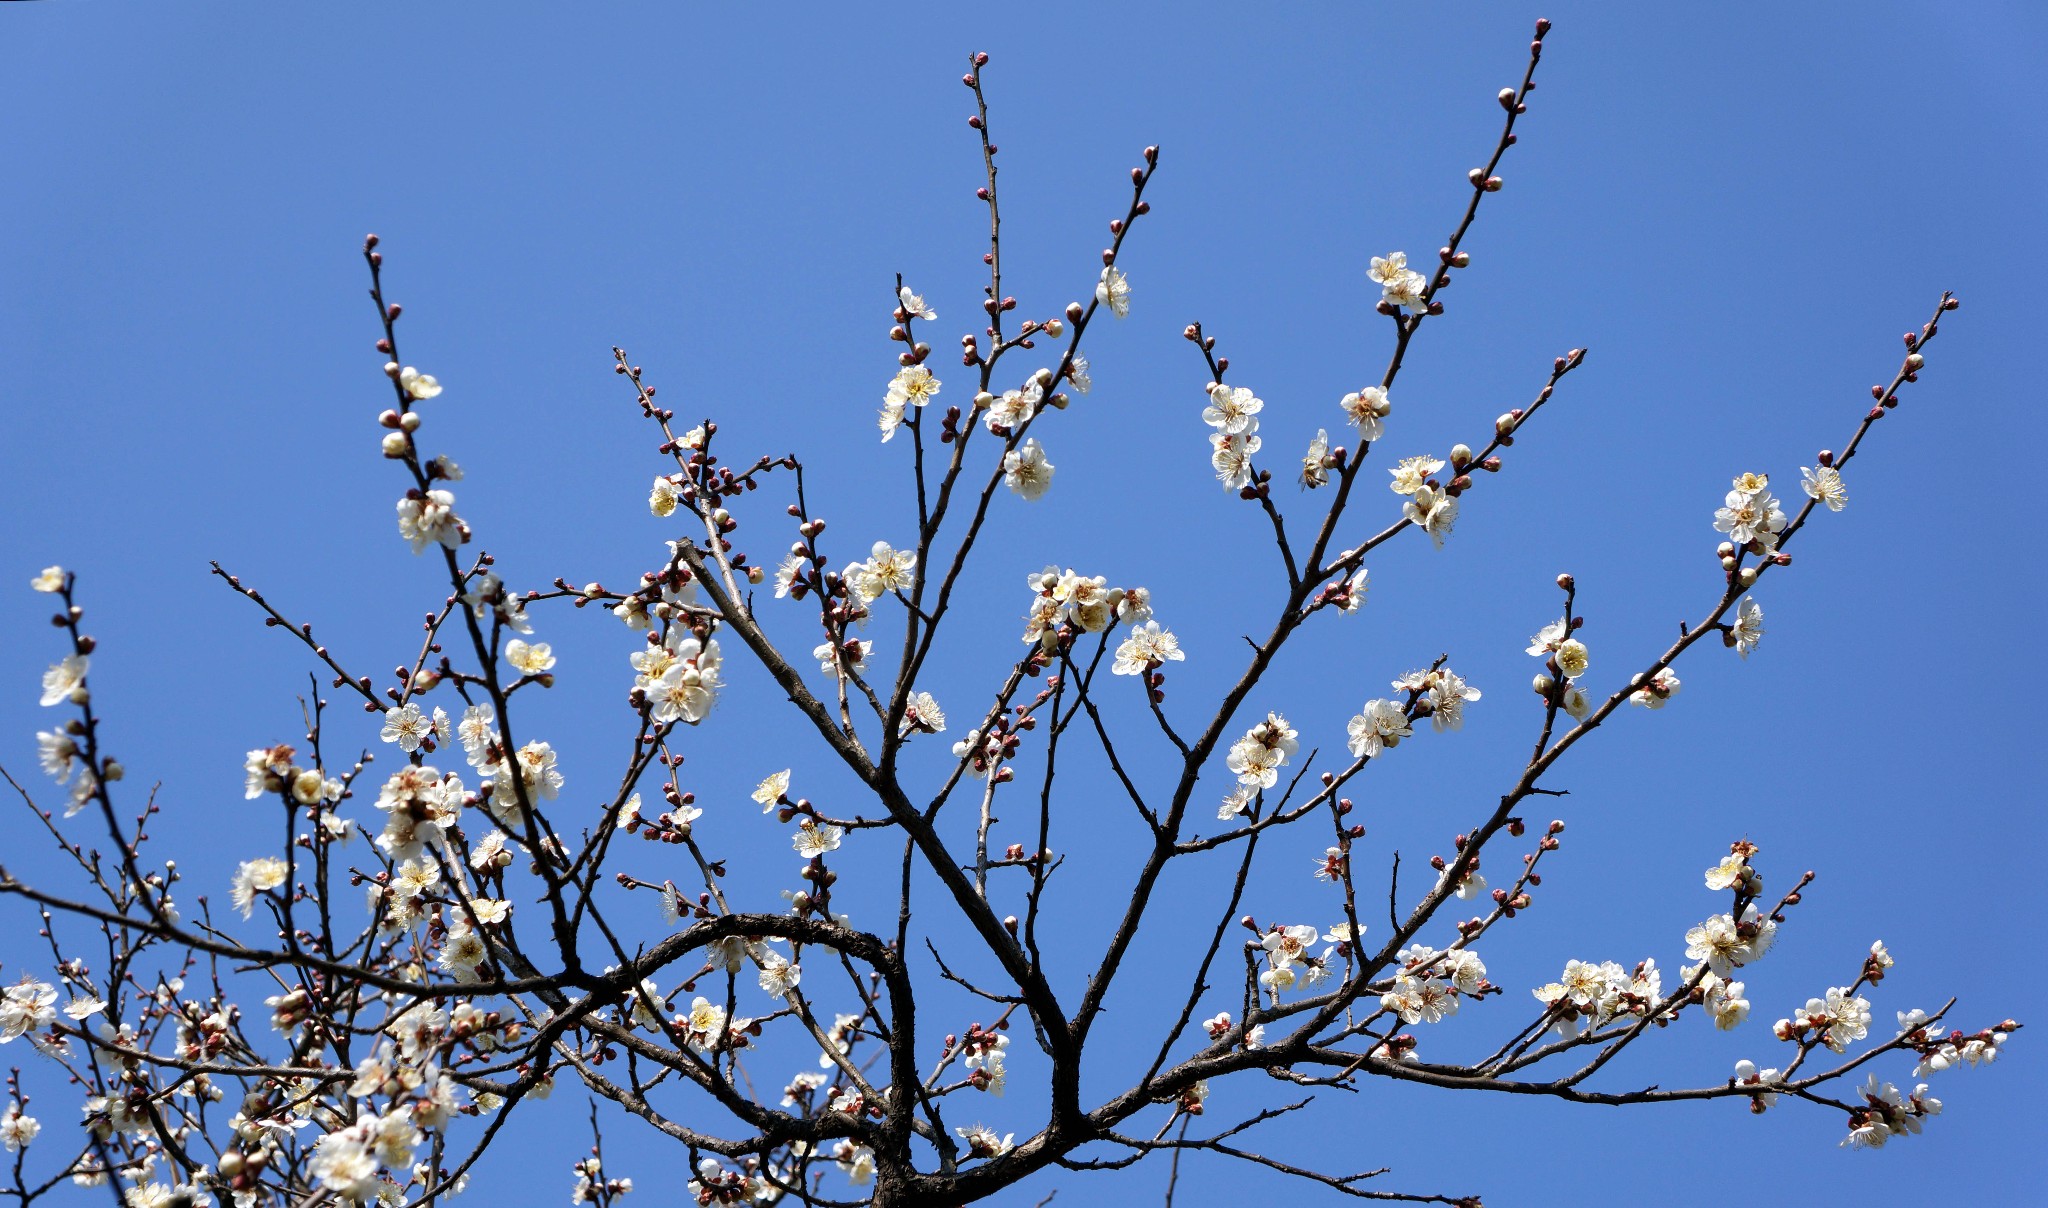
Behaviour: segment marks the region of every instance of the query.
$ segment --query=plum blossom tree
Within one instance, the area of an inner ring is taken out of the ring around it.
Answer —
[[[55,800],[10,774],[25,812],[73,872],[69,888],[0,873],[0,892],[37,913],[41,937],[9,940],[0,1033],[43,1059],[11,1074],[0,1128],[19,1205],[102,1185],[123,1205],[430,1204],[458,1194],[507,1121],[573,1084],[676,1145],[698,1204],[958,1204],[985,1199],[1044,1169],[1110,1170],[1197,1153],[1257,1164],[1337,1196],[1467,1205],[1482,1188],[1413,1188],[1382,1171],[1330,1170],[1261,1140],[1257,1127],[1374,1079],[1616,1106],[1721,1099],[1754,1111],[1834,1111],[1848,1147],[1882,1147],[1940,1112],[1931,1075],[1995,1059],[2017,1022],[1958,1028],[1939,1010],[1880,1011],[1871,998],[1893,962],[1883,944],[1812,981],[1818,992],[1768,1028],[1753,1024],[1742,970],[1765,957],[1813,878],[1775,870],[1746,839],[1703,855],[1704,920],[1639,961],[1567,959],[1553,983],[1498,986],[1481,956],[1538,897],[1565,822],[1532,820],[1554,769],[1615,715],[1672,706],[1696,646],[1752,654],[1768,633],[1760,594],[1818,508],[1845,509],[1845,469],[1915,381],[1956,299],[1942,295],[1838,451],[1821,450],[1782,500],[1765,472],[1741,471],[1700,524],[1722,534],[1701,615],[1661,652],[1595,654],[1572,575],[1559,576],[1556,613],[1532,620],[1532,745],[1525,766],[1434,860],[1422,891],[1368,873],[1366,831],[1347,788],[1400,747],[1452,743],[1469,710],[1506,706],[1441,660],[1396,674],[1338,731],[1309,734],[1267,703],[1282,647],[1363,608],[1373,551],[1394,540],[1450,541],[1464,501],[1501,471],[1587,354],[1568,349],[1472,444],[1369,462],[1391,433],[1402,358],[1470,258],[1464,245],[1527,112],[1550,23],[1539,21],[1521,82],[1500,92],[1502,131],[1435,257],[1389,252],[1364,269],[1392,347],[1379,377],[1334,400],[1296,468],[1266,449],[1260,425],[1276,418],[1197,322],[1185,330],[1209,382],[1184,427],[1225,491],[1264,516],[1282,605],[1243,652],[1185,650],[1165,621],[1181,603],[1071,568],[985,567],[985,519],[1058,489],[1049,445],[1090,383],[1084,337],[1144,299],[1123,264],[1161,157],[1146,147],[1084,300],[1021,322],[1004,285],[997,165],[979,53],[966,73],[986,176],[985,320],[960,340],[961,383],[941,381],[921,329],[936,309],[899,278],[890,296],[898,361],[877,424],[915,508],[915,528],[830,544],[799,453],[728,454],[714,417],[679,421],[639,363],[613,349],[622,395],[660,435],[648,511],[674,525],[665,558],[626,581],[517,588],[458,509],[459,465],[421,446],[443,384],[405,363],[377,236],[363,244],[388,389],[381,449],[402,481],[398,536],[446,574],[446,591],[388,684],[362,674],[258,588],[216,564],[216,574],[319,665],[300,740],[263,736],[245,758],[247,811],[279,834],[220,887],[194,887],[147,843],[155,802],[130,796],[92,693],[87,584],[58,566],[36,575],[62,638],[39,698],[56,720],[36,737]],[[745,678],[786,699],[790,740],[851,775],[861,799],[828,807],[799,794],[795,766],[766,776],[752,797],[800,861],[802,887],[759,901],[697,824],[710,811],[744,813],[689,789],[686,758],[719,756],[720,694]],[[1200,962],[1154,998],[1166,1012],[1128,1080],[1100,1091],[1104,1004],[1173,870],[1203,876]],[[1086,840],[1063,768],[1078,745],[1106,761],[1110,793],[1148,833],[1121,913],[1093,935],[1046,926],[1068,845]],[[565,757],[528,725],[531,694],[552,690],[559,659],[536,625],[574,609],[620,637],[617,691],[589,706],[617,716],[625,758]],[[966,576],[1021,577],[1022,650],[1001,682],[931,692]],[[1770,1054],[1704,1086],[1643,1089],[1608,1085],[1602,1068],[1668,1028],[1749,1026]],[[1256,854],[1284,846],[1328,892],[1322,918],[1267,918],[1248,885]],[[1170,666],[1193,658],[1243,660],[1223,697],[1187,712],[1165,704]],[[563,1180],[574,1202],[610,1205],[634,1189],[606,1160],[595,1105],[592,1149]],[[83,1143],[56,1148],[30,1107],[60,1091],[83,1101]],[[900,846],[900,877],[842,881],[839,853],[850,844]],[[373,747],[350,753],[325,690],[382,718]],[[1489,1030],[1477,1060],[1438,1053],[1433,1035],[1477,1014]],[[1022,1131],[984,1123],[1019,1082],[1044,1109]],[[1265,1077],[1302,1091],[1281,1106],[1233,1109],[1234,1088]],[[1166,749],[1173,774],[1156,781],[1127,757],[1138,742]],[[604,785],[602,809],[570,805],[571,781]],[[1275,460],[1301,488],[1292,502],[1274,490]],[[944,744],[949,758],[909,764],[907,750]],[[1050,954],[1093,953],[1078,979]],[[998,801],[1027,824],[999,832]]]

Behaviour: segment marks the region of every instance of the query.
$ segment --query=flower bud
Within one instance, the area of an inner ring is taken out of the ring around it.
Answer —
[[[1497,418],[1494,425],[1497,436],[1504,437],[1511,435],[1520,420],[1518,416],[1511,412],[1504,413]]]
[[[1534,676],[1531,686],[1532,691],[1540,697],[1547,699],[1552,695],[1556,686],[1554,680],[1547,674],[1539,673]]]
[[[1453,467],[1461,470],[1472,462],[1473,452],[1468,445],[1460,443],[1453,446],[1450,452],[1450,460]]]
[[[402,432],[393,431],[382,438],[381,446],[383,457],[390,459],[402,459],[406,454],[410,446],[409,438]]]
[[[399,417],[399,429],[406,433],[415,433],[422,423],[421,416],[416,412],[408,412]]]
[[[1043,329],[1047,335],[1053,338],[1060,338],[1064,332],[1064,323],[1058,317],[1045,322]]]

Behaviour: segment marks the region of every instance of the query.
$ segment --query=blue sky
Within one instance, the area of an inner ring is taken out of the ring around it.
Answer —
[[[205,572],[219,558],[371,674],[396,662],[443,590],[391,531],[399,478],[374,452],[384,395],[357,247],[365,230],[383,235],[408,359],[442,378],[427,441],[464,464],[463,510],[515,586],[632,578],[661,552],[643,497],[659,463],[608,353],[623,343],[684,417],[715,416],[732,450],[799,453],[842,553],[909,534],[903,442],[878,448],[871,418],[894,362],[885,334],[893,273],[928,293],[945,334],[970,329],[986,229],[962,66],[983,49],[1002,159],[1008,289],[1036,316],[1086,294],[1140,147],[1164,147],[1149,216],[1126,244],[1134,313],[1089,334],[1096,389],[1042,434],[1059,475],[1040,504],[1000,498],[933,692],[965,704],[1016,657],[1023,574],[1052,561],[1146,585],[1188,651],[1168,707],[1188,719],[1241,668],[1237,634],[1263,627],[1276,594],[1260,518],[1209,478],[1197,359],[1178,333],[1198,318],[1264,399],[1267,447],[1283,454],[1340,421],[1335,398],[1378,376],[1389,341],[1361,273],[1390,248],[1427,258],[1458,217],[1539,10],[1512,6],[1033,6],[994,16],[977,7],[353,6],[338,10],[71,3],[1,9],[0,248],[0,583],[0,762],[32,770],[35,678],[57,647],[25,579],[51,561],[80,573],[112,749],[168,803],[157,837],[216,895],[239,858],[241,752],[293,736],[307,662]],[[1366,611],[1306,636],[1249,707],[1283,710],[1328,750],[1359,703],[1441,652],[1486,693],[1463,732],[1404,747],[1358,796],[1375,860],[1398,848],[1417,866],[1512,780],[1535,722],[1525,638],[1553,615],[1557,572],[1577,575],[1597,680],[1647,662],[1718,591],[1710,516],[1734,472],[1765,469],[1786,494],[1817,448],[1839,446],[1943,288],[1961,296],[1921,379],[1851,468],[1849,510],[1819,517],[1761,593],[1771,632],[1755,657],[1696,650],[1673,708],[1624,714],[1554,774],[1571,828],[1537,907],[1481,949],[1509,991],[1429,1037],[1458,1054],[1520,1026],[1525,989],[1573,958],[1680,963],[1683,930],[1720,905],[1698,872],[1746,834],[1771,885],[1820,872],[1772,956],[1749,972],[1752,1022],[1730,1036],[1690,1019],[1609,1072],[1609,1088],[1719,1080],[1738,1057],[1776,1058],[1768,1023],[1853,971],[1878,937],[1900,962],[1875,999],[1879,1019],[1956,994],[1965,1027],[2025,1013],[2041,998],[2038,746],[2040,496],[2022,446],[2039,397],[2042,171],[2033,114],[2048,21],[2030,5],[1804,4],[1709,16],[1687,6],[1549,5],[1556,26],[1524,132],[1467,246],[1475,258],[1407,359],[1386,456],[1474,443],[1575,344],[1593,351],[1438,553],[1418,536],[1377,553]],[[1940,1076],[1945,1116],[1882,1154],[1838,1152],[1834,1114],[1783,1108],[1758,1122],[1730,1103],[1621,1112],[1373,1087],[1266,1129],[1266,1152],[1346,1168],[1394,1165],[1384,1185],[1543,1205],[1679,1177],[1756,1199],[1999,1200],[2038,1186],[2031,1033],[1997,1067]],[[845,788],[815,751],[784,745],[771,691],[741,676],[688,766],[737,865],[763,859],[762,895],[793,879],[785,839],[743,800],[753,780],[788,764],[821,803]],[[542,622],[563,661],[560,685],[532,716],[593,801],[631,647],[610,620],[565,612]],[[1071,973],[1098,944],[1138,830],[1085,763],[1071,777]],[[1176,881],[1110,1012],[1116,1039],[1151,1045],[1143,983],[1185,975],[1188,921],[1212,916],[1221,872]],[[581,1142],[530,1120],[478,1189],[511,1204],[562,1202]],[[1330,915],[1307,835],[1260,867],[1250,905],[1261,919]],[[1118,1176],[1044,1175],[998,1203],[1106,1204],[1163,1190],[1164,1164]],[[651,1197],[680,1188],[682,1161],[620,1123],[608,1142]],[[1205,1203],[1288,1192],[1276,1177],[1211,1161],[1197,1165]],[[18,814],[0,822],[10,867],[39,871]],[[780,496],[756,505],[759,557],[781,548]],[[991,1104],[990,1124],[1027,1130],[1032,1103]],[[852,843],[849,869],[887,866]]]

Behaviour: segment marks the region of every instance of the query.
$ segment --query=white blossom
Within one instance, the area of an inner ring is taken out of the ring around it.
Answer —
[[[1848,497],[1845,485],[1838,471],[1832,467],[1802,467],[1802,489],[1809,497],[1822,502],[1832,511],[1841,511],[1846,505]]]
[[[231,900],[245,919],[252,918],[255,895],[259,892],[275,889],[284,883],[288,874],[288,866],[285,860],[274,857],[260,857],[240,864],[233,880]]]
[[[1387,699],[1376,699],[1366,703],[1361,712],[1347,723],[1347,748],[1355,757],[1370,758],[1398,745],[1401,740],[1412,735],[1409,719],[1401,706]]]
[[[48,668],[42,678],[42,692],[39,703],[46,707],[77,698],[83,694],[89,667],[89,656],[74,653],[65,657]]]
[[[397,503],[398,526],[401,536],[408,541],[415,555],[421,553],[429,546],[437,543],[451,550],[462,544],[467,528],[453,511],[455,499],[451,491],[436,489],[423,492],[415,490]]]
[[[924,297],[912,291],[908,286],[899,288],[899,302],[907,316],[924,321],[934,321],[937,313],[928,306]]]
[[[1369,443],[1381,439],[1384,433],[1384,420],[1391,410],[1391,404],[1386,390],[1378,386],[1370,386],[1345,394],[1340,400],[1340,406],[1348,418],[1356,427],[1361,440]]]
[[[1028,501],[1040,499],[1048,489],[1056,467],[1046,459],[1044,451],[1038,440],[1032,438],[1026,440],[1020,447],[1007,453],[1004,459],[1004,480],[1008,488]]]
[[[1130,303],[1130,289],[1126,275],[1112,265],[1103,267],[1095,292],[1096,302],[1108,306],[1118,320],[1128,316]]]
[[[1139,675],[1167,661],[1183,661],[1185,657],[1174,634],[1160,627],[1156,620],[1149,620],[1142,625],[1134,627],[1127,638],[1116,650],[1112,671],[1116,675]]]

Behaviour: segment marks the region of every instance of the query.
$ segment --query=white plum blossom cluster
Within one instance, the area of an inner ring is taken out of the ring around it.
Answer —
[[[1257,790],[1271,789],[1277,784],[1279,770],[1299,751],[1298,733],[1280,714],[1269,712],[1266,718],[1252,727],[1232,745],[1226,757],[1226,767],[1235,774],[1240,785]]]
[[[409,543],[413,552],[417,555],[436,543],[451,551],[470,540],[470,529],[454,512],[455,497],[451,491],[436,488],[424,490],[413,489],[397,502],[397,518],[400,535]]]
[[[1810,1034],[1834,1052],[1841,1053],[1868,1035],[1872,1017],[1870,1001],[1854,992],[1853,987],[1830,987],[1824,997],[1811,999],[1789,1019],[1781,1019],[1774,1026],[1774,1035],[1786,1041],[1800,1040]]]
[[[878,420],[884,443],[891,439],[906,417],[906,407],[922,408],[939,394],[942,383],[925,365],[920,363],[902,367],[889,383]]]
[[[1419,314],[1428,308],[1423,296],[1427,286],[1427,280],[1424,275],[1407,267],[1407,258],[1404,252],[1394,250],[1385,257],[1372,257],[1367,272],[1368,279],[1381,286],[1383,302]]]
[[[1477,995],[1487,986],[1485,965],[1475,953],[1463,948],[1441,951],[1425,945],[1413,945],[1398,952],[1400,966],[1391,988],[1381,995],[1381,1007],[1397,1015],[1404,1024],[1435,1023],[1457,1012],[1461,995]]]
[[[1481,692],[1446,667],[1412,672],[1392,682],[1393,689],[1413,694],[1418,715],[1428,715],[1436,732],[1462,729],[1464,705],[1481,699]]]
[[[871,549],[870,556],[865,560],[848,564],[840,574],[856,602],[864,606],[886,594],[914,587],[917,556],[913,551],[897,550],[884,541],[876,541]]]
[[[1958,1031],[1942,1039],[1925,1042],[1921,1049],[1921,1057],[1913,1072],[1916,1078],[1950,1069],[1959,1064],[1974,1066],[1995,1062],[2009,1033],[2000,1029],[1988,1029],[1976,1035],[1966,1037]],[[1926,1012],[1917,1009],[1898,1013],[1899,1029],[1901,1036],[1922,1031],[1930,1020]]]
[[[1121,623],[1137,627],[1153,620],[1149,589],[1109,587],[1104,576],[1083,576],[1072,570],[1051,566],[1027,576],[1027,585],[1033,596],[1021,641],[1037,644],[1049,654],[1059,649],[1059,631],[1063,626],[1077,632],[1102,633]],[[1163,662],[1178,656],[1178,645],[1170,633],[1163,634],[1153,645],[1164,651],[1170,643],[1175,654],[1161,656]]]
[[[1312,955],[1309,950],[1319,936],[1313,925],[1302,924],[1283,926],[1275,923],[1258,941],[1266,963],[1258,978],[1261,987],[1278,1001],[1281,991],[1314,987],[1335,972],[1335,947],[1327,945],[1321,955]]]
[[[1550,1026],[1564,1039],[1574,1039],[1587,1030],[1599,1028],[1620,1018],[1649,1016],[1662,1005],[1661,974],[1653,959],[1644,959],[1631,973],[1616,962],[1568,961],[1559,980],[1534,989],[1531,994],[1550,1011]]]
[[[1768,554],[1775,551],[1780,536],[1789,521],[1779,501],[1770,491],[1768,475],[1746,472],[1735,478],[1722,507],[1716,512],[1714,529],[1727,535],[1730,542],[1757,554]]]
[[[37,1034],[46,1031],[55,1020],[57,991],[54,986],[36,979],[31,975],[23,974],[19,980],[0,994],[0,1045],[28,1035],[33,1043],[41,1044]]]
[[[1265,404],[1246,387],[1232,387],[1220,381],[1207,385],[1209,403],[1201,417],[1211,429],[1212,465],[1220,482],[1228,489],[1242,489],[1250,484],[1253,472],[1251,458],[1262,446],[1262,439],[1257,435],[1259,424],[1258,415]]]
[[[1055,381],[1054,375],[1050,370],[1042,368],[1033,373],[1021,387],[1008,390],[999,396],[984,391],[977,394],[974,400],[975,409],[984,412],[982,423],[994,435],[1007,438],[1018,432],[1040,412]],[[1051,400],[1056,406],[1065,406],[1065,395],[1052,395]]]
[[[1442,547],[1458,516],[1459,502],[1451,492],[1456,484],[1448,488],[1432,477],[1446,465],[1443,460],[1427,455],[1419,455],[1403,459],[1388,471],[1392,477],[1390,489],[1406,498],[1403,508],[1404,518],[1427,533],[1438,548]]]
[[[1840,1144],[1849,1148],[1880,1148],[1892,1137],[1920,1133],[1923,1118],[1939,1114],[1942,1109],[1941,1101],[1928,1095],[1926,1083],[1918,1084],[1911,1095],[1904,1095],[1890,1082],[1880,1082],[1873,1073],[1858,1091],[1864,1105],[1851,1113],[1848,1133]]]
[[[1559,706],[1575,720],[1583,720],[1591,711],[1590,699],[1577,681],[1589,667],[1589,652],[1584,643],[1572,635],[1577,626],[1576,621],[1559,620],[1547,625],[1532,637],[1527,654],[1548,660],[1547,672],[1538,674],[1533,683],[1535,693],[1547,700],[1555,698]]]
[[[1754,962],[1767,951],[1775,939],[1777,924],[1775,920],[1761,917],[1754,904],[1745,908],[1740,919],[1728,913],[1713,916],[1686,932],[1686,958],[1695,961],[1703,961],[1716,976],[1725,978],[1732,969]],[[1693,971],[1688,969],[1683,975],[1689,980]]]
[[[9,1154],[24,1150],[35,1140],[41,1129],[40,1122],[34,1117],[24,1114],[18,1101],[9,1100],[4,1112],[0,1112],[0,1144]]]

